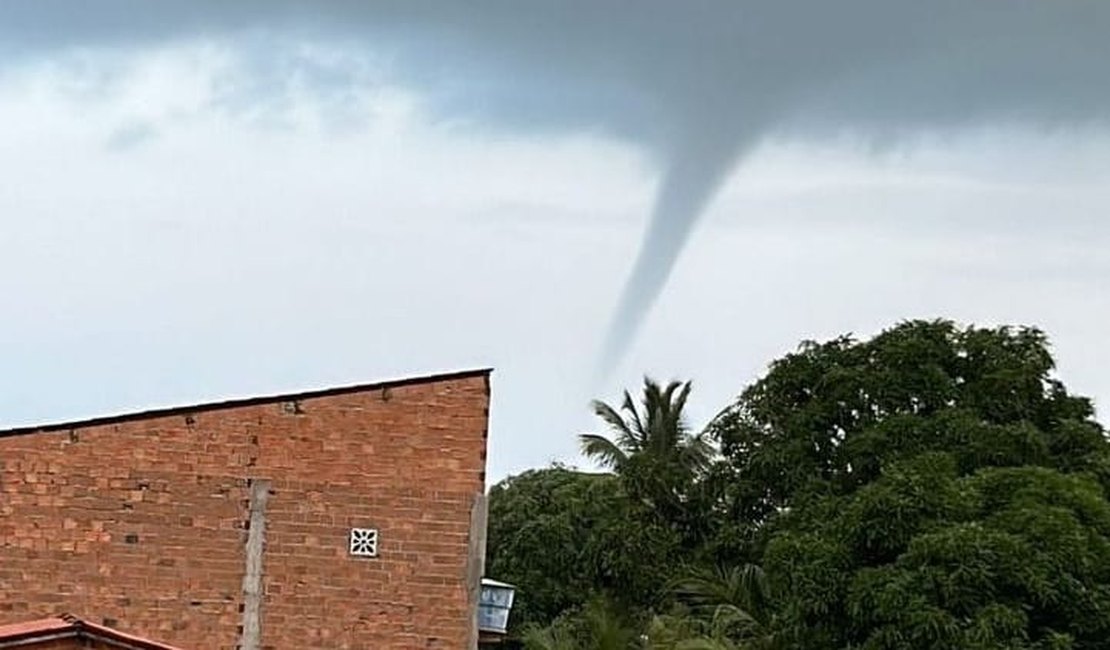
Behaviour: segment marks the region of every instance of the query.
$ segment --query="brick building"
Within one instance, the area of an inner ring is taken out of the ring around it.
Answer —
[[[485,535],[484,473],[490,374],[482,370],[303,393],[209,404],[0,432],[0,624],[11,624],[73,612],[97,624],[189,649],[468,648],[476,644],[476,611]]]

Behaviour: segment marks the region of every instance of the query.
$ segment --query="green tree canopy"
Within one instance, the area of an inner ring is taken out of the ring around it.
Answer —
[[[584,473],[560,467],[532,470],[500,482],[491,489],[486,573],[518,587],[518,595],[511,621],[515,629],[531,624],[547,625],[567,611],[576,610],[603,595],[626,613],[654,606],[665,593],[668,581],[676,568],[671,559],[678,556],[679,542],[673,530],[657,524],[638,509],[642,507],[628,498],[619,480],[612,475]]]
[[[754,524],[766,549],[761,558],[779,615],[779,637],[804,648],[1109,648],[1110,630],[1110,508],[1106,498],[1107,441],[1088,400],[1070,395],[1053,374],[1054,363],[1043,334],[1031,328],[962,329],[946,321],[902,323],[866,342],[844,337],[824,344],[808,343],[778,362],[711,425],[726,458],[731,523],[727,528]]]
[[[690,433],[681,417],[690,385],[646,383],[639,404],[627,392],[620,409],[594,404],[611,435],[583,436],[583,450],[614,472],[600,476],[556,468],[528,472],[500,483],[491,493],[490,574],[520,586],[515,622],[541,624],[529,636],[531,647],[568,649],[721,650],[791,648],[811,650],[1038,649],[1110,650],[1110,445],[1088,399],[1071,395],[1057,377],[1045,334],[1033,328],[962,328],[948,321],[904,322],[866,341],[844,336],[825,343],[808,343],[777,361],[714,420],[703,434]]]
[[[932,450],[953,453],[960,473],[966,474],[980,467],[1033,465],[1069,471],[1098,470],[1106,465],[1106,442],[1089,400],[1071,395],[1053,374],[1054,364],[1044,334],[1033,328],[962,329],[948,321],[906,322],[864,342],[845,336],[823,344],[805,342],[798,351],[772,363],[768,374],[745,390],[708,428],[719,440],[731,472],[731,504],[735,521],[759,521],[778,509],[793,505],[799,497],[827,492],[845,494],[877,478],[885,464]]]
[[[962,477],[953,454],[929,453],[887,466],[879,479],[848,496],[832,496],[808,503],[785,519],[783,530],[772,538],[763,562],[776,586],[784,624],[782,634],[804,648],[1030,648],[1110,649],[1110,507],[1099,484],[1090,477],[1041,467],[987,467]]]

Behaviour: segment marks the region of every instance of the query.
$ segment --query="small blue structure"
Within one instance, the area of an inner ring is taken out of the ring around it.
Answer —
[[[490,639],[502,638],[507,632],[509,616],[513,603],[515,592],[515,586],[485,578],[481,582],[478,616],[478,625],[481,636]]]

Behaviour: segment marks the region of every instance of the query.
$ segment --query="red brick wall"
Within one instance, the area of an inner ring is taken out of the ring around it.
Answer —
[[[489,377],[476,373],[307,398],[295,403],[279,401],[185,411],[76,428],[0,436],[0,625],[68,612],[136,634],[194,649],[234,648],[239,639],[250,480],[273,481],[266,512],[266,541],[263,563],[262,646],[279,650],[315,648],[465,648],[469,624],[466,571],[470,512],[475,495],[483,492]],[[351,526],[380,529],[378,559],[348,557],[347,534]]]

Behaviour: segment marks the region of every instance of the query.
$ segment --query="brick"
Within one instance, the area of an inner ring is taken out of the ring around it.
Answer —
[[[142,417],[123,417],[107,423],[37,431],[0,431],[0,624],[52,616],[64,610],[96,620],[113,619],[118,629],[187,648],[233,650],[239,639],[250,479],[269,479],[273,486],[267,507],[263,561],[262,646],[272,648],[465,648],[469,625],[466,577],[470,509],[474,496],[483,491],[489,379],[479,373],[290,400],[285,398]],[[379,558],[353,558],[346,553],[350,527],[379,529]]]

